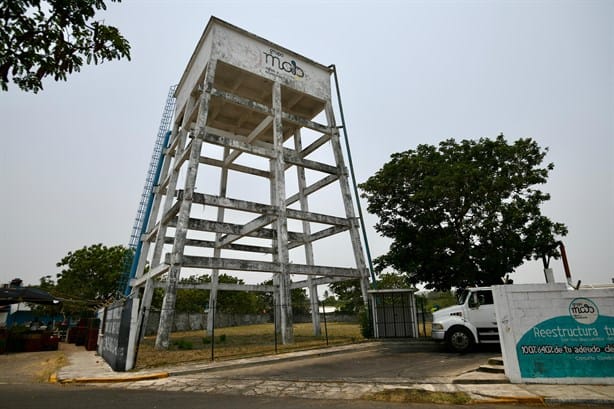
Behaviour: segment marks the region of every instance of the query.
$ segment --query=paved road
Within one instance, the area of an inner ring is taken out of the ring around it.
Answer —
[[[433,409],[451,409],[450,405],[396,403],[365,401],[317,400],[293,398],[277,398],[225,395],[198,393],[149,391],[49,385],[0,385],[1,408],[38,409],[60,408],[65,409],[107,409],[112,408],[153,409],[170,408],[193,409],[211,408],[220,409],[326,409],[382,409],[386,408]],[[535,409],[533,405],[520,405],[480,404],[479,409]],[[557,406],[558,409],[579,409],[588,407],[587,406]]]
[[[237,396],[288,399],[299,398],[321,400],[359,400],[386,391],[399,390],[402,394],[420,384],[431,392],[465,392],[473,399],[492,401],[497,385],[481,385],[476,390],[475,385],[451,385],[452,380],[462,373],[474,370],[496,353],[491,351],[462,355],[433,350],[429,345],[430,352],[416,352],[416,346],[403,343],[385,343],[377,348],[275,363],[263,363],[255,367],[246,367],[210,372],[191,372],[167,378],[119,383],[105,386],[109,388],[148,391],[191,392]],[[535,396],[519,390],[522,395]]]
[[[372,349],[351,350],[345,353],[307,358],[291,362],[261,363],[256,367],[245,367],[215,372],[190,371],[176,372],[183,375],[147,381],[132,381],[84,387],[28,384],[29,380],[23,375],[32,370],[29,361],[16,356],[0,358],[0,373],[13,373],[7,380],[14,385],[5,385],[0,378],[0,408],[84,408],[93,409],[117,406],[134,409],[145,408],[180,407],[188,409],[193,407],[240,408],[249,405],[249,409],[287,407],[300,408],[396,408],[399,404],[374,402],[363,400],[380,394],[405,396],[412,390],[427,392],[466,393],[472,399],[480,402],[480,408],[501,407],[491,405],[493,398],[511,397],[524,404],[544,396],[553,401],[564,401],[571,397],[571,401],[585,402],[612,399],[612,395],[607,388],[596,386],[576,386],[570,396],[569,390],[551,386],[538,388],[520,387],[511,384],[473,385],[450,384],[452,378],[466,371],[471,371],[492,356],[499,355],[497,350],[480,351],[473,354],[460,355],[434,350],[423,352],[405,343],[383,343]],[[439,408],[437,405],[404,405],[401,407],[422,408]],[[26,365],[23,371],[13,372],[18,361]],[[586,405],[576,405],[568,408],[580,408]],[[93,357],[88,356],[85,361],[90,362]]]
[[[415,346],[394,342],[376,349],[314,358],[221,372],[210,373],[207,377],[224,377],[236,379],[247,378],[256,378],[274,380],[288,380],[321,381],[333,379],[343,381],[393,380],[397,382],[449,382],[455,377],[463,373],[474,370],[487,362],[488,358],[501,354],[497,349],[482,350],[474,353],[463,355],[445,352],[439,348],[435,351],[423,352],[416,352]]]

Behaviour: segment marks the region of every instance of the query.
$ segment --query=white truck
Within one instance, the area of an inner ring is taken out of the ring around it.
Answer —
[[[500,343],[493,296],[492,287],[474,287],[467,289],[464,296],[460,298],[459,305],[444,308],[433,313],[432,334],[433,339],[445,342],[450,350],[458,352],[468,352],[475,344]],[[577,290],[581,288],[612,288],[611,284],[599,285],[581,286],[581,281],[573,284],[564,244],[560,241],[556,243],[559,248],[567,283],[568,290]],[[548,261],[544,258],[544,270],[546,283],[555,284],[553,272],[548,266]]]
[[[492,291],[492,287],[475,287],[467,289],[466,293],[459,301],[459,305],[444,308],[433,313],[432,334],[433,339],[445,342],[450,350],[463,353],[472,349],[475,344],[499,343],[498,330]]]

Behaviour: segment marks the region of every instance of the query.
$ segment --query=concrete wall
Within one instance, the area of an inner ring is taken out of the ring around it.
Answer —
[[[614,288],[568,290],[564,284],[527,284],[499,286],[494,287],[495,306],[506,374],[512,383],[610,384],[614,384]]]
[[[218,328],[267,323],[272,323],[272,318],[268,315],[244,314],[232,314],[218,313],[215,318],[215,327]],[[183,331],[206,330],[207,314],[193,313],[176,313],[174,321],[172,331]],[[358,317],[339,313],[326,313],[326,320],[329,322],[358,322]],[[152,335],[156,334],[160,316],[159,312],[150,312],[149,319],[146,328],[146,335]],[[306,315],[304,316],[294,316],[293,323],[304,323],[311,322],[311,316]],[[320,321],[323,326],[324,318],[320,313]]]
[[[216,18],[212,17],[204,31],[183,74],[176,92],[177,113],[182,110],[194,88],[198,83],[209,59],[218,59],[247,71],[271,80],[280,82],[289,87],[324,100],[330,100],[331,96],[330,79],[330,70],[326,67],[294,52]]]
[[[135,361],[136,334],[130,329],[136,327],[138,316],[138,303],[134,302],[134,299],[128,299],[125,301],[119,301],[108,307],[98,310],[97,317],[100,321],[102,325],[99,331],[97,352],[111,367],[115,371],[128,371],[134,367]]]

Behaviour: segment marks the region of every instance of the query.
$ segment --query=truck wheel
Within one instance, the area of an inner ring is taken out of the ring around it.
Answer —
[[[458,326],[450,329],[446,334],[445,340],[448,348],[454,352],[463,353],[467,352],[473,348],[474,342],[473,336],[469,330],[463,327]]]

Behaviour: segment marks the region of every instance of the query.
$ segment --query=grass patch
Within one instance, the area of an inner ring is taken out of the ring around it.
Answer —
[[[425,322],[424,325],[421,321],[418,323],[418,327],[419,335],[422,337],[431,337],[432,323],[433,322]]]
[[[182,350],[189,350],[193,349],[193,343],[189,341],[187,341],[183,339],[180,339],[173,341],[173,345],[177,347],[177,349]]]
[[[155,349],[155,336],[145,337],[139,348],[136,369],[194,361],[211,360],[211,336],[204,336],[204,330],[186,332],[176,332],[171,334],[170,346],[169,350],[161,351]],[[235,327],[219,328],[215,330],[215,338],[214,351],[216,360],[234,359],[243,357],[267,355],[275,353],[275,337],[273,324],[260,324]],[[278,352],[288,352],[327,346],[324,335],[317,337],[312,334],[313,328],[311,323],[293,324],[294,336],[294,343],[290,345],[282,345],[278,338]],[[333,322],[327,324],[329,345],[341,345],[359,342],[363,340],[358,323],[337,323]]]
[[[417,389],[406,389],[396,388],[373,393],[366,394],[361,397],[364,400],[383,401],[387,402],[410,403],[408,402],[417,403],[450,404],[459,405],[470,404],[471,398],[465,392],[435,392]]]
[[[49,381],[50,377],[55,373],[62,367],[68,364],[68,361],[64,352],[56,351],[51,356],[47,358],[41,363],[39,368],[35,372],[35,380],[38,382],[45,382]]]

